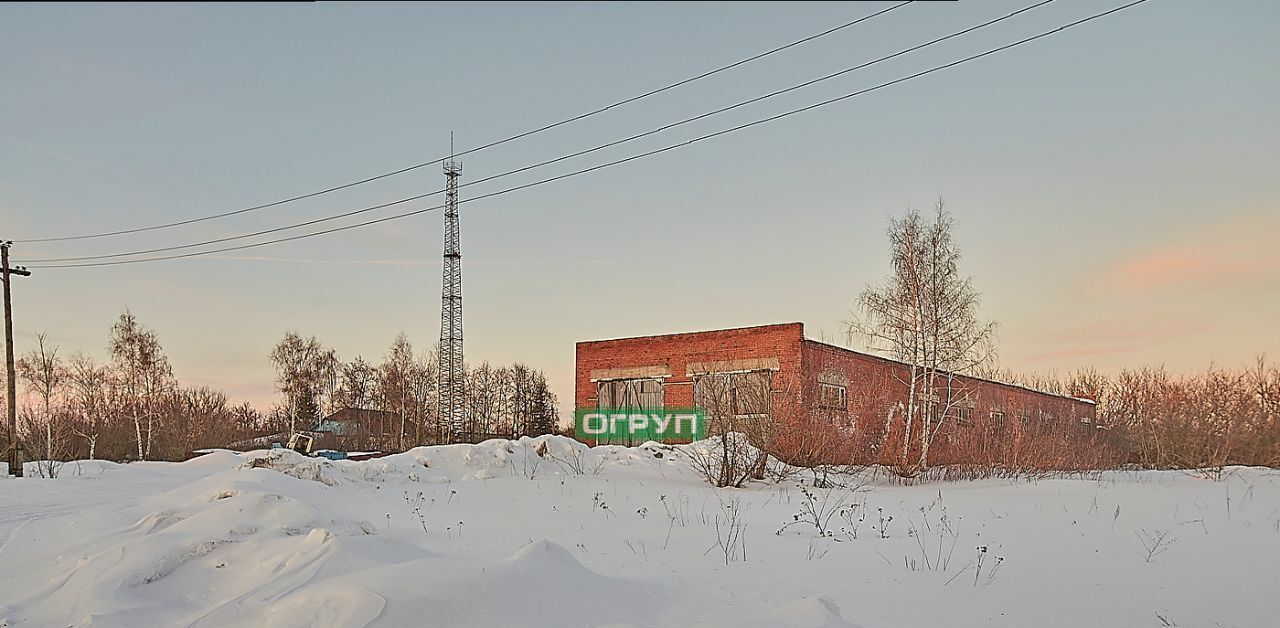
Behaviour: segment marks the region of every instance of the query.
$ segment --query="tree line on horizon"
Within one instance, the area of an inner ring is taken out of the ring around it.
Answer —
[[[380,364],[372,364],[359,355],[344,363],[333,349],[327,349],[313,336],[304,338],[290,330],[275,346],[270,356],[276,371],[276,385],[283,398],[269,416],[271,424],[281,431],[292,432],[310,427],[320,418],[342,409],[373,410],[393,415],[389,423],[385,417],[353,412],[358,423],[360,447],[375,445],[384,450],[402,450],[419,445],[482,440],[486,438],[514,438],[552,433],[559,427],[558,401],[542,371],[520,363],[494,367],[487,362],[466,366],[464,400],[466,421],[460,434],[451,434],[438,413],[439,362],[437,349],[417,354],[405,333],[398,334]]]
[[[1218,469],[1230,465],[1280,467],[1280,365],[1268,362],[1266,356],[1258,356],[1251,366],[1232,368],[1212,365],[1199,372],[1177,374],[1161,366],[1129,367],[1111,375],[1092,368],[1082,368],[1063,375],[1052,373],[1017,374],[1003,369],[987,374],[995,379],[1054,393],[1091,399],[1097,403],[1097,424],[1110,451],[1104,452],[1114,464],[1125,464],[1156,469]]]
[[[761,450],[802,466],[829,465],[837,451],[845,464],[880,464],[902,477],[915,478],[935,467],[961,466],[1018,471],[1078,471],[1134,465],[1146,468],[1221,468],[1228,465],[1280,466],[1280,368],[1260,357],[1247,368],[1210,367],[1200,373],[1174,374],[1161,367],[1136,367],[1108,375],[1087,367],[1064,376],[1014,373],[998,368],[994,323],[979,317],[980,294],[959,269],[960,252],[952,237],[953,218],[940,200],[929,217],[913,209],[889,222],[890,275],[862,291],[847,329],[849,337],[864,340],[868,349],[906,364],[907,372],[900,380],[902,402],[855,424],[843,415],[772,406],[770,421],[739,420],[735,408],[744,394],[762,394],[760,407],[770,407],[774,390],[724,390],[725,408],[708,410],[715,433],[746,433],[741,451],[722,451],[706,473],[717,484],[738,484],[765,471]],[[417,352],[402,332],[376,365],[359,356],[345,362],[315,338],[288,331],[270,352],[281,402],[263,414],[246,403],[233,406],[224,392],[207,386],[183,386],[177,381],[156,335],[126,309],[110,330],[108,362],[100,365],[80,352],[65,361],[42,335],[17,365],[26,395],[20,428],[28,459],[104,458],[114,460],[184,459],[193,449],[226,446],[307,429],[325,416],[347,407],[357,411],[365,441],[390,452],[418,445],[555,433],[558,423],[555,398],[542,371],[520,364],[500,368],[484,363],[466,368],[466,423],[460,433],[448,433],[436,411],[437,351]],[[1097,400],[1097,420],[1085,425],[972,415],[973,389],[964,375],[1021,384],[1038,390]],[[773,427],[783,424],[806,426],[787,434]]]
[[[345,362],[315,339],[288,332],[270,353],[282,401],[263,413],[247,402],[233,403],[224,391],[205,385],[183,385],[176,376],[155,331],[143,325],[131,311],[125,310],[110,329],[107,360],[101,364],[80,350],[66,358],[43,332],[14,365],[22,393],[18,407],[18,434],[26,460],[184,460],[198,449],[270,446],[269,441],[286,441],[291,432],[310,429],[325,416],[344,408],[389,413],[399,419],[371,436],[386,452],[450,440],[535,435],[554,432],[558,423],[557,401],[542,371],[522,364],[495,367],[486,362],[466,368],[468,421],[463,434],[445,435],[436,413],[437,364],[434,351],[416,354],[406,334],[401,333],[377,365],[359,356]],[[0,431],[9,442],[7,421]]]

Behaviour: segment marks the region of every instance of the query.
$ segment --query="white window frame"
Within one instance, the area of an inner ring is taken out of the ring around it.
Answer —
[[[839,384],[824,382],[819,382],[818,395],[818,407],[825,409],[848,411],[847,387]],[[828,404],[826,392],[829,389],[833,389],[838,390],[839,404],[835,405]]]

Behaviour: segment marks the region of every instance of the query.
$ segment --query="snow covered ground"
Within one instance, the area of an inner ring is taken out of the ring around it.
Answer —
[[[1266,469],[1229,469],[1219,481],[1176,472],[1111,472],[1096,478],[952,483],[905,487],[874,482],[858,491],[799,488],[798,482],[756,483],[744,489],[711,489],[690,470],[685,447],[587,448],[561,437],[425,448],[366,462],[314,460],[288,452],[214,453],[183,463],[71,463],[54,479],[0,480],[0,626],[437,626],[449,627],[698,626],[732,627],[1101,626],[1276,626],[1277,579],[1280,575],[1280,474]],[[800,515],[809,501],[831,519],[824,537]]]

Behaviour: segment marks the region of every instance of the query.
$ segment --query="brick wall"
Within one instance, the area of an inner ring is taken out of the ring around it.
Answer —
[[[1090,402],[981,379],[959,376],[956,385],[966,390],[973,403],[968,422],[946,419],[930,456],[931,462],[942,464],[962,462],[1016,463],[1020,445],[1042,449],[1048,439],[1055,445],[1088,447],[1092,444],[1097,407]],[[882,453],[875,448],[884,441],[885,420],[892,406],[906,401],[910,369],[902,363],[805,339],[803,354],[804,407],[815,410],[822,421],[817,425],[810,424],[810,429],[838,429],[846,426],[845,438],[834,447],[840,458],[866,461],[882,459]],[[822,408],[819,403],[819,381],[824,380],[839,383],[846,380],[848,408],[844,409]],[[1003,413],[1003,420],[993,417],[992,412]]]
[[[598,375],[607,375],[610,369],[644,369],[648,367],[663,367],[665,371],[665,404],[669,406],[693,406],[692,379],[688,374],[690,364],[699,363],[762,360],[777,360],[780,377],[775,377],[775,391],[785,384],[777,380],[793,377],[800,372],[801,348],[803,340],[803,326],[800,322],[744,328],[596,341],[579,342],[576,347],[575,407],[582,408],[596,407],[596,387],[592,379],[593,370]]]
[[[890,407],[906,400],[907,367],[901,363],[805,339],[802,323],[791,323],[733,329],[581,342],[576,347],[575,407],[596,407],[596,380],[620,377],[660,377],[664,382],[664,404],[674,407],[694,405],[691,371],[714,365],[717,371],[768,367],[773,369],[774,450],[784,457],[802,463],[839,461],[864,463],[883,461],[884,423]],[[1024,450],[1051,442],[1060,449],[1088,447],[1096,417],[1093,403],[973,378],[959,378],[974,393],[970,420],[963,424],[950,419],[930,458],[935,463],[962,462],[1015,463]],[[821,407],[819,393],[821,381],[846,386],[846,407],[840,408]],[[993,410],[1005,413],[1003,423],[992,418]]]

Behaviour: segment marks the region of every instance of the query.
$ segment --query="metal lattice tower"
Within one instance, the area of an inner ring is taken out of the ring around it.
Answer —
[[[456,440],[464,429],[464,376],[462,285],[457,179],[462,175],[462,164],[451,157],[442,166],[447,180],[443,263],[442,313],[440,338],[439,407],[441,421],[449,431],[448,441]]]

